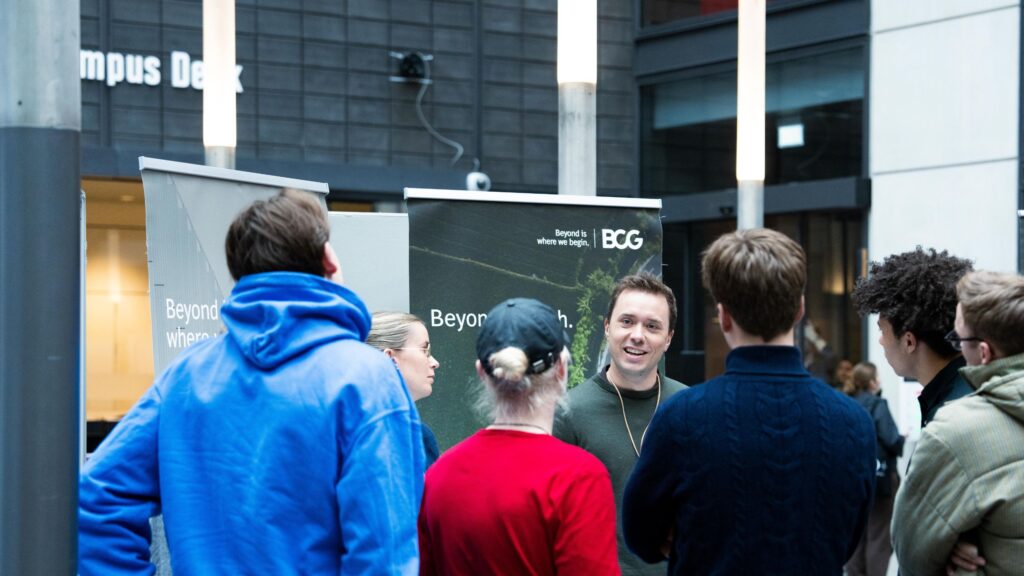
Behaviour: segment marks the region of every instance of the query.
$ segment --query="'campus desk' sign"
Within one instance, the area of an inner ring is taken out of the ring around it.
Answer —
[[[157,56],[88,50],[82,49],[80,53],[80,78],[84,80],[105,82],[107,86],[113,87],[123,82],[138,85],[159,86],[163,80],[165,68],[161,59]],[[173,88],[202,90],[204,83],[204,62],[191,57],[187,52],[173,50],[170,54],[170,81]],[[244,67],[236,64],[235,71],[235,87],[237,94],[244,91],[240,78]]]

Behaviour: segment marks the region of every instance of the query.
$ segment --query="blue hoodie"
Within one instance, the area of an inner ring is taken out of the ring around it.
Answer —
[[[196,574],[417,574],[418,566],[416,521],[422,492],[424,460],[419,417],[393,362],[363,342],[371,325],[366,308],[354,293],[330,281],[307,274],[278,272],[246,276],[239,281],[221,310],[228,334],[198,343],[182,353],[157,380],[86,463],[80,479],[79,526],[79,574],[151,574],[148,518],[163,511],[173,570],[177,576]]]

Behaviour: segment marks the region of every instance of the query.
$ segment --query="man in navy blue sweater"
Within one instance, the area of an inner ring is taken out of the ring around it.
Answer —
[[[840,575],[864,528],[873,499],[876,463],[874,426],[867,412],[847,397],[807,374],[794,341],[794,327],[803,315],[803,292],[806,282],[806,258],[800,246],[784,235],[764,228],[724,234],[703,255],[703,283],[715,300],[721,329],[730,348],[724,375],[677,394],[664,404],[652,421],[638,462],[627,485],[623,500],[623,532],[629,548],[648,563],[669,558],[669,574],[764,575]]]

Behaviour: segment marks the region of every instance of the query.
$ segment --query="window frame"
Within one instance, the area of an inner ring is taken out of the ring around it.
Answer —
[[[859,176],[765,186],[765,215],[810,210],[846,209],[867,210],[870,206],[871,192],[869,167],[870,125],[870,53],[869,4],[866,0],[779,0],[768,6],[766,63],[773,64],[853,48],[861,48],[864,73],[864,94],[862,112],[861,170]],[[639,2],[636,14],[637,34],[634,72],[636,79],[635,117],[636,117],[635,186],[639,196],[645,196],[642,171],[644,150],[643,139],[641,88],[656,84],[687,79],[736,69],[736,14],[732,12],[691,21],[687,20],[641,29],[641,7]],[[715,219],[735,215],[736,188],[663,197],[663,216],[666,222],[685,222]]]

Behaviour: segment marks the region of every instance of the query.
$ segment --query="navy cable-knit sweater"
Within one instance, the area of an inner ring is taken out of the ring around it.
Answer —
[[[863,531],[873,498],[876,465],[874,426],[866,411],[849,398],[805,372],[798,348],[786,346],[749,346],[734,349],[727,357],[725,374],[673,396],[658,411],[648,430],[639,460],[627,484],[623,500],[623,529],[627,545],[648,563],[664,559],[660,548],[672,532],[668,574],[733,575],[840,575]]]

